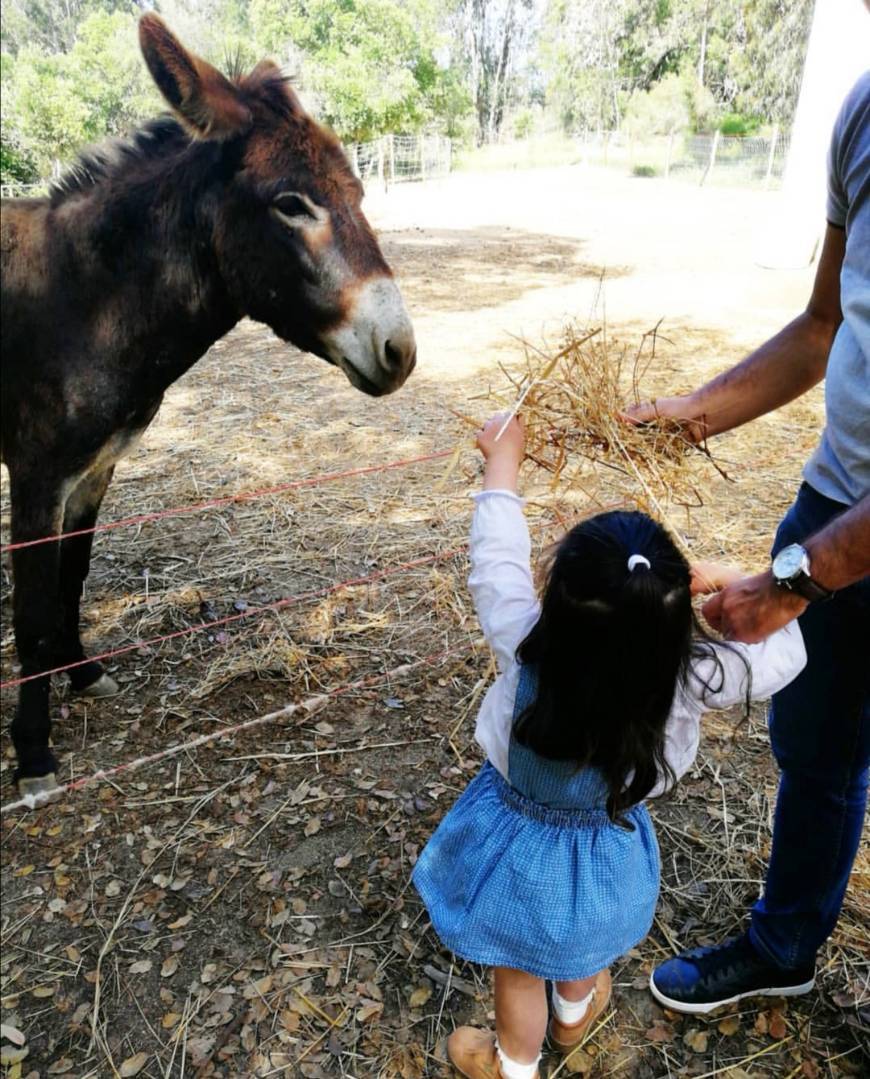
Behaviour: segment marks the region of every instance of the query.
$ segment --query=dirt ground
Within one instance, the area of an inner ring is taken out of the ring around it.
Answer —
[[[443,459],[101,534],[88,584],[86,634],[93,654],[382,570],[385,578],[124,655],[110,666],[123,691],[111,701],[85,704],[56,685],[54,742],[65,781],[211,733],[368,675],[371,682],[322,706],[85,787],[55,805],[2,818],[2,1004],[4,1076],[447,1076],[442,1041],[456,1024],[492,1020],[488,975],[442,950],[408,878],[416,853],[481,763],[472,724],[491,667],[464,590],[464,544],[478,468],[471,450],[446,480]],[[335,371],[279,342],[260,326],[242,323],[175,386],[138,449],[119,467],[102,520],[197,502],[314,475],[449,449],[468,435],[450,408],[483,418],[486,392],[520,356],[519,338],[552,346],[567,318],[598,324],[630,343],[662,319],[658,355],[643,386],[649,394],[690,388],[786,323],[806,301],[813,271],[763,271],[754,260],[776,206],[776,193],[710,189],[569,168],[454,177],[371,195],[370,210],[415,320],[419,368],[401,394],[374,402],[354,392]],[[816,1078],[869,1074],[870,862],[861,857],[836,934],[821,953],[817,992],[795,1001],[753,1001],[709,1020],[681,1018],[657,1008],[645,988],[650,968],[669,954],[737,931],[763,880],[777,779],[760,707],[746,724],[728,714],[708,718],[697,764],[673,797],[652,807],[663,853],[663,893],[652,934],[614,968],[614,1005],[585,1048],[566,1063],[546,1055],[542,1075]],[[672,518],[691,548],[759,567],[823,421],[820,391],[718,443],[730,479],[704,474],[702,505]],[[3,564],[2,677],[14,678],[9,565]],[[553,533],[558,497],[536,487],[530,512],[540,542]],[[602,474],[589,478],[592,504],[633,494]],[[11,748],[4,729],[1,801],[13,799]],[[400,563],[437,554],[440,560],[394,573]],[[8,536],[8,485],[3,477],[4,543]],[[419,665],[395,678],[384,674],[406,661]],[[4,719],[15,698],[4,690]]]

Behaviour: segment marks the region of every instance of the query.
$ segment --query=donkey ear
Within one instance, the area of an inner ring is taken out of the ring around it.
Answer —
[[[242,133],[250,127],[253,118],[238,89],[212,65],[185,49],[159,16],[149,11],[139,21],[140,47],[149,70],[158,88],[173,110],[195,137],[202,139],[223,140]]]

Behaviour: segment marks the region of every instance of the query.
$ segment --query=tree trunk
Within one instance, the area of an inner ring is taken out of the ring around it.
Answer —
[[[509,61],[514,27],[515,4],[516,0],[510,0],[506,14],[501,48],[499,52],[499,60],[490,92],[489,109],[489,115],[487,125],[487,137],[490,141],[494,141],[499,129],[503,112],[500,100],[503,96],[507,69]]]

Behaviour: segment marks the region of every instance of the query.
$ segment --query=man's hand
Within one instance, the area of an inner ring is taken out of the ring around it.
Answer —
[[[749,643],[758,643],[803,613],[809,605],[807,600],[786,588],[775,584],[771,571],[739,580],[727,585],[703,605],[702,612],[709,625],[727,639]]]
[[[707,436],[707,426],[703,416],[698,414],[698,407],[693,394],[683,396],[662,397],[650,402],[643,402],[626,408],[621,414],[621,418],[627,422],[637,426],[655,425],[662,420],[671,420],[679,424],[686,439],[696,445],[704,441]]]
[[[498,413],[489,419],[484,426],[477,434],[477,445],[486,460],[484,483],[484,489],[504,489],[516,491],[519,469],[524,456],[525,438],[523,422],[520,418],[515,416],[507,422],[508,413]]]

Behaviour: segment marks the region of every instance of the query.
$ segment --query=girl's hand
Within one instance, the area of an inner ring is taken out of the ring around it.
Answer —
[[[492,417],[477,434],[477,444],[486,461],[484,481],[484,490],[504,489],[516,492],[519,469],[523,459],[525,438],[522,420],[515,416],[505,425],[508,413],[499,413]]]
[[[508,412],[501,412],[491,417],[477,433],[476,439],[478,447],[487,461],[497,456],[515,459],[518,468],[524,454],[524,427],[522,419],[515,415],[505,427]],[[503,433],[498,437],[503,428]]]
[[[700,561],[691,564],[691,592],[692,596],[713,594],[733,583],[742,579],[745,575],[742,571],[734,567],[719,563],[707,561]]]

